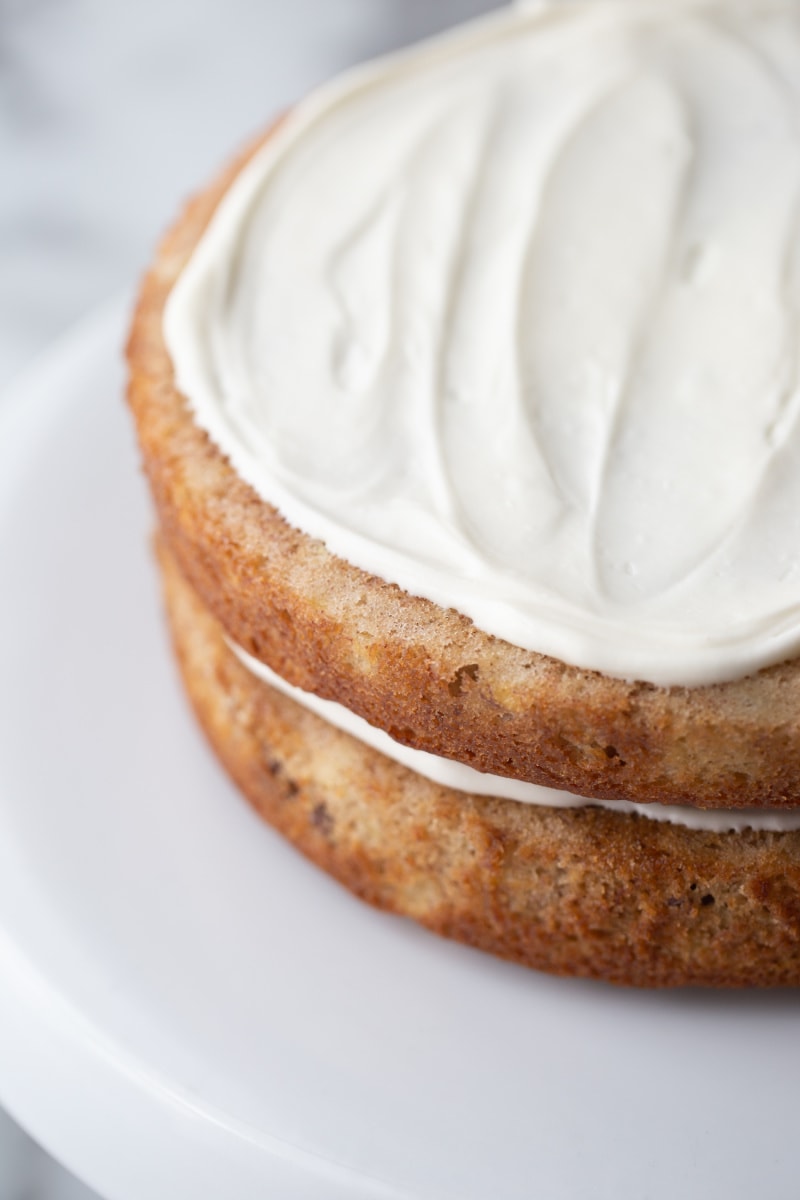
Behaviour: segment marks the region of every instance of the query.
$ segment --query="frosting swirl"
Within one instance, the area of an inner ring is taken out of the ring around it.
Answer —
[[[291,522],[358,566],[466,615],[490,634],[582,667],[665,685],[697,685],[736,678],[800,652],[800,6],[790,0],[581,1],[521,5],[343,77],[299,105],[235,181],[168,300],[164,331],[179,385],[202,424],[247,482]]]

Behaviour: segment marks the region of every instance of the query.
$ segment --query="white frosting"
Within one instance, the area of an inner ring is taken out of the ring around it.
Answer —
[[[178,380],[199,421],[261,497],[349,562],[471,617],[479,627],[517,645],[619,677],[686,686],[729,680],[800,653],[800,8],[795,0],[592,0],[586,3],[522,4],[344,77],[299,105],[233,185],[169,298],[164,329]]]
[[[699,810],[687,806],[643,805],[625,801],[588,800],[572,793],[478,771],[464,764],[405,746],[338,703],[324,699],[295,687],[233,642],[227,643],[245,667],[257,677],[334,726],[404,766],[439,785],[474,795],[496,797],[550,808],[600,807],[623,813],[635,813],[642,817],[699,830],[722,832],[750,829],[775,832],[785,832],[800,829],[800,811],[780,812],[773,810]]]

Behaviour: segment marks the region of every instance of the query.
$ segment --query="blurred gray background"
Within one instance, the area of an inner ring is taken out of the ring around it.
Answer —
[[[0,409],[4,385],[45,345],[93,306],[135,281],[150,257],[157,238],[184,199],[210,177],[233,151],[277,112],[340,68],[426,35],[500,4],[500,0],[135,0],[0,0]],[[0,1200],[89,1200],[93,1194],[51,1162],[0,1110]]]

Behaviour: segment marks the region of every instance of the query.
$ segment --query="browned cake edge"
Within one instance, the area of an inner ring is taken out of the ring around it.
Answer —
[[[406,593],[332,556],[321,543],[292,528],[242,481],[193,420],[187,404],[174,387],[172,366],[162,337],[162,313],[168,293],[249,151],[191,204],[164,243],[143,285],[129,343],[130,381],[129,398],[164,537],[198,594],[236,642],[295,684],[341,702],[406,744],[475,765],[479,769],[602,798],[714,807],[793,806],[800,804],[800,664],[796,660],[731,684],[693,689],[668,689],[617,680],[523,650],[483,633],[462,615]]]
[[[800,833],[706,833],[596,808],[560,810],[468,795],[438,786],[337,730],[250,674],[226,645],[222,631],[162,547],[161,559],[167,610],[182,677],[197,716],[221,762],[258,812],[307,856],[361,898],[378,907],[413,918],[435,932],[523,964],[553,973],[603,979],[618,984],[662,987],[686,985],[800,985]]]

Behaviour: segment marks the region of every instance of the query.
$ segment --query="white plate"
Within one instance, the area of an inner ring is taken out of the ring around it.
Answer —
[[[796,1111],[800,1093],[800,1007],[797,994],[638,993],[542,977],[437,939],[407,922],[375,913],[311,867],[255,817],[224,778],[189,717],[169,657],[148,546],[151,521],[122,398],[125,307],[118,303],[80,327],[20,382],[0,416],[0,1099],[51,1151],[110,1200],[246,1200],[279,1197],[481,1200],[673,1200],[677,1196],[789,1198],[797,1195]]]

